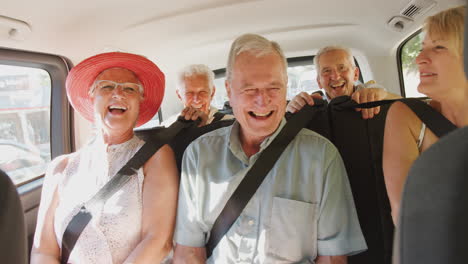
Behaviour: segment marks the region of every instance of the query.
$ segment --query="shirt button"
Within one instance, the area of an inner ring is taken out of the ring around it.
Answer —
[[[248,223],[249,226],[253,226],[255,222],[253,221],[255,220],[249,220]]]

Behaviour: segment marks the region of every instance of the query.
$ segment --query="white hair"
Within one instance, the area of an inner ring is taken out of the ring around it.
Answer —
[[[273,53],[277,53],[280,57],[283,63],[285,76],[287,76],[287,61],[281,48],[277,42],[271,41],[259,35],[255,34],[245,34],[240,36],[232,43],[228,59],[226,71],[226,80],[231,82],[232,75],[232,71],[236,58],[239,54],[243,52],[247,52],[258,57]]]
[[[354,58],[350,49],[342,46],[336,45],[329,45],[331,46],[327,46],[320,49],[314,57],[314,58],[313,62],[315,66],[316,64],[317,74],[321,73],[320,72],[320,68],[319,61],[320,56],[326,53],[339,50],[340,51],[344,51],[347,55],[350,62],[354,67],[356,66],[355,63]]]
[[[212,70],[207,66],[203,64],[193,64],[185,67],[179,72],[178,79],[178,85],[176,89],[181,90],[185,89],[185,78],[195,76],[205,76],[208,82],[208,85],[211,93],[213,90],[214,82],[214,78],[215,76]]]

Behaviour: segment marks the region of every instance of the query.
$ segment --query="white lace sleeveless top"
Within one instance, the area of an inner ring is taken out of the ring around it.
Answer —
[[[93,216],[92,220],[83,231],[70,255],[69,263],[90,263],[102,264],[123,263],[141,239],[142,201],[143,169],[140,168],[128,183],[118,191],[99,208],[89,208]],[[135,136],[131,139],[121,144],[108,146],[97,140],[87,145],[77,152],[70,155],[61,181],[58,186],[59,203],[55,213],[54,224],[57,242],[61,248],[63,233],[74,215],[79,211],[80,207],[84,204],[106,183],[118,172],[144,143],[145,142]]]

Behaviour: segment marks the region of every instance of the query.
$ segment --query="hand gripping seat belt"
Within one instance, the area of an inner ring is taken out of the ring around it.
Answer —
[[[390,216],[390,209],[384,182],[383,180],[382,161],[383,142],[386,110],[388,111],[388,104],[395,102],[395,100],[374,103],[387,104],[387,107],[382,108],[380,114],[372,119],[366,121],[362,120],[360,112],[353,115],[349,111],[353,108],[364,108],[351,100],[342,104],[333,104],[330,113],[330,117],[333,121],[331,134],[335,136],[332,141],[340,151],[346,167],[363,233],[368,244],[368,251],[348,258],[349,264],[362,263],[391,263],[393,234],[394,228]],[[421,99],[410,98],[399,100],[410,108],[426,126],[440,138],[456,127],[446,119],[446,118]],[[348,108],[349,110],[341,112],[338,107]],[[376,184],[374,188],[369,188],[371,182]],[[366,107],[373,107],[372,102]]]
[[[391,263],[393,232],[393,223],[390,219],[388,198],[383,180],[383,174],[381,166],[382,159],[383,131],[385,123],[385,117],[389,104],[398,101],[414,101],[421,106],[419,110],[409,104],[415,113],[423,112],[423,115],[440,114],[420,99],[407,99],[378,101],[359,105],[346,96],[342,98],[335,98],[329,103],[315,109],[317,113],[314,118],[306,127],[328,138],[337,146],[344,161],[353,193],[354,199],[361,224],[365,225],[362,230],[369,248],[366,252],[348,258],[348,263]],[[354,111],[355,108],[370,108],[383,105],[380,115],[368,120],[362,120],[360,113]],[[421,119],[431,128],[436,118],[430,117]],[[368,185],[375,181],[375,188]],[[292,113],[289,117],[295,116]]]
[[[394,228],[390,217],[387,194],[385,188],[381,166],[381,158],[385,117],[389,104],[381,107],[380,113],[371,119],[362,119],[362,113],[355,111],[356,102],[347,97],[331,99],[327,108],[327,122],[330,132],[330,141],[336,146],[344,162],[356,209],[357,214],[368,249],[361,253],[348,257],[348,264],[390,264]]]
[[[92,216],[91,212],[85,207],[91,208],[104,203],[109,198],[129,181],[134,173],[165,144],[169,144],[169,140],[157,141],[153,139],[148,139],[146,142],[122,168],[118,171],[114,177],[109,181],[87,202],[82,206],[80,210],[72,219],[68,224],[62,238],[61,264],[66,264],[77,241],[84,229],[91,220]],[[170,135],[175,135],[181,130],[191,126],[197,125],[197,122],[189,121],[191,122],[178,120],[168,128],[161,131]]]
[[[313,106],[307,105],[288,120],[286,124],[269,146],[260,154],[256,162],[247,173],[227,202],[220,214],[215,221],[211,230],[208,241],[205,245],[208,259],[212,254],[214,249],[222,238],[232,226],[265,178],[268,173],[281,155],[284,150],[299,132],[308,122],[314,118],[315,114],[315,110]]]

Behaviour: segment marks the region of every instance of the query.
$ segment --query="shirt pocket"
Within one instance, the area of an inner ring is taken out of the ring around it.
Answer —
[[[268,238],[268,245],[267,255],[270,263],[291,263],[303,261],[307,259],[314,260],[317,254],[317,204],[277,197],[273,197],[273,201]]]

